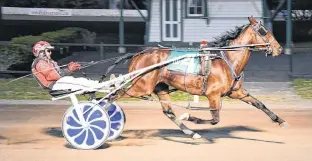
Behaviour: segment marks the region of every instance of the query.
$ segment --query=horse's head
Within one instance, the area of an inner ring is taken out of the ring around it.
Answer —
[[[257,22],[255,18],[252,16],[250,17],[248,17],[250,24],[254,34],[254,38],[252,43],[258,44],[264,43],[268,43],[268,45],[266,45],[266,49],[265,50],[267,54],[271,54],[272,56],[276,56],[280,55],[283,49],[275,38],[273,34],[260,22]]]

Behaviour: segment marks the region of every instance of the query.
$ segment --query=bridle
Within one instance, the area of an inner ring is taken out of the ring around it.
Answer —
[[[260,47],[260,50],[264,50],[266,54],[267,55],[272,54],[273,50],[271,47],[271,43],[275,40],[273,38],[270,42],[266,37],[266,36],[268,32],[266,28],[260,23],[262,22],[258,23],[254,25],[251,24],[252,29],[256,32],[267,45],[264,46],[266,46],[265,49],[261,49]]]

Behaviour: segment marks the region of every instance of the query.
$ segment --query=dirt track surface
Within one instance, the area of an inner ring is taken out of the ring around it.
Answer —
[[[64,105],[50,106],[38,105],[0,105],[0,161],[94,161],[98,160],[117,161],[190,161],[194,160],[201,161],[208,160],[213,161],[218,160],[241,161],[312,161],[312,109],[306,108],[299,104],[287,105],[270,103],[269,108],[284,119],[290,124],[290,128],[284,129],[273,123],[270,120],[264,113],[251,106],[240,103],[225,103],[221,113],[221,122],[216,125],[197,125],[187,122],[184,123],[210,141],[193,140],[185,136],[161,111],[159,104],[150,103],[146,104],[124,103],[120,103],[126,113],[127,119],[126,126],[121,138],[112,142],[109,142],[97,150],[89,151],[78,150],[71,148],[63,137],[60,127],[63,114],[67,107]],[[211,118],[209,111],[190,111],[177,107],[173,107],[178,116],[185,112],[205,118]]]

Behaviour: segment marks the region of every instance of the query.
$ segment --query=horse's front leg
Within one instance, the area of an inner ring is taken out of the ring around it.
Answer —
[[[221,96],[218,94],[212,93],[214,94],[210,94],[207,96],[209,101],[211,116],[212,114],[212,119],[206,120],[193,116],[192,116],[188,113],[186,113],[180,116],[180,120],[184,120],[193,122],[197,124],[208,124],[215,125],[220,121],[220,117],[221,101]]]
[[[239,99],[244,102],[248,104],[250,104],[259,109],[263,111],[266,115],[270,117],[273,122],[280,123],[278,124],[282,127],[287,127],[289,126],[286,121],[285,121],[270,110],[260,101],[258,100],[254,97],[248,93],[247,92],[245,89],[241,88],[237,90],[232,92],[232,95],[231,93],[230,98],[237,99]]]

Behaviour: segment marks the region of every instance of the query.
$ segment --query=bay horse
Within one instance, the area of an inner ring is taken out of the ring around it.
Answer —
[[[119,92],[114,96],[113,100],[116,100],[120,98],[150,96],[153,92],[157,95],[160,101],[170,101],[169,86],[172,86],[177,89],[195,95],[207,96],[209,103],[210,111],[212,118],[207,120],[195,117],[188,114],[184,114],[179,118],[177,117],[169,104],[162,102],[161,103],[163,113],[171,120],[188,136],[195,138],[200,138],[201,136],[194,132],[184,125],[181,121],[184,120],[193,122],[197,124],[207,124],[216,125],[220,120],[220,111],[222,104],[222,97],[227,96],[233,99],[238,99],[255,107],[261,110],[272,119],[273,122],[279,123],[280,126],[287,127],[288,124],[281,118],[271,111],[260,101],[247,92],[243,87],[243,78],[240,77],[252,51],[248,48],[243,48],[242,50],[236,51],[223,51],[229,63],[228,65],[224,59],[213,59],[211,63],[211,67],[207,82],[207,89],[202,94],[204,76],[187,74],[168,70],[166,66],[154,70],[133,80],[132,85],[128,88]],[[255,47],[264,49],[267,54],[274,56],[280,55],[283,49],[269,30],[252,16],[248,17],[249,23],[241,27],[237,27],[234,31],[228,32],[211,43],[210,46],[218,47],[223,46],[235,46],[251,44],[261,44],[268,43],[268,45],[259,46]],[[159,63],[166,60],[170,53],[170,49],[162,48],[155,48],[144,52],[137,55],[133,56],[129,66],[129,72],[130,72]],[[231,73],[231,68],[234,69]]]

